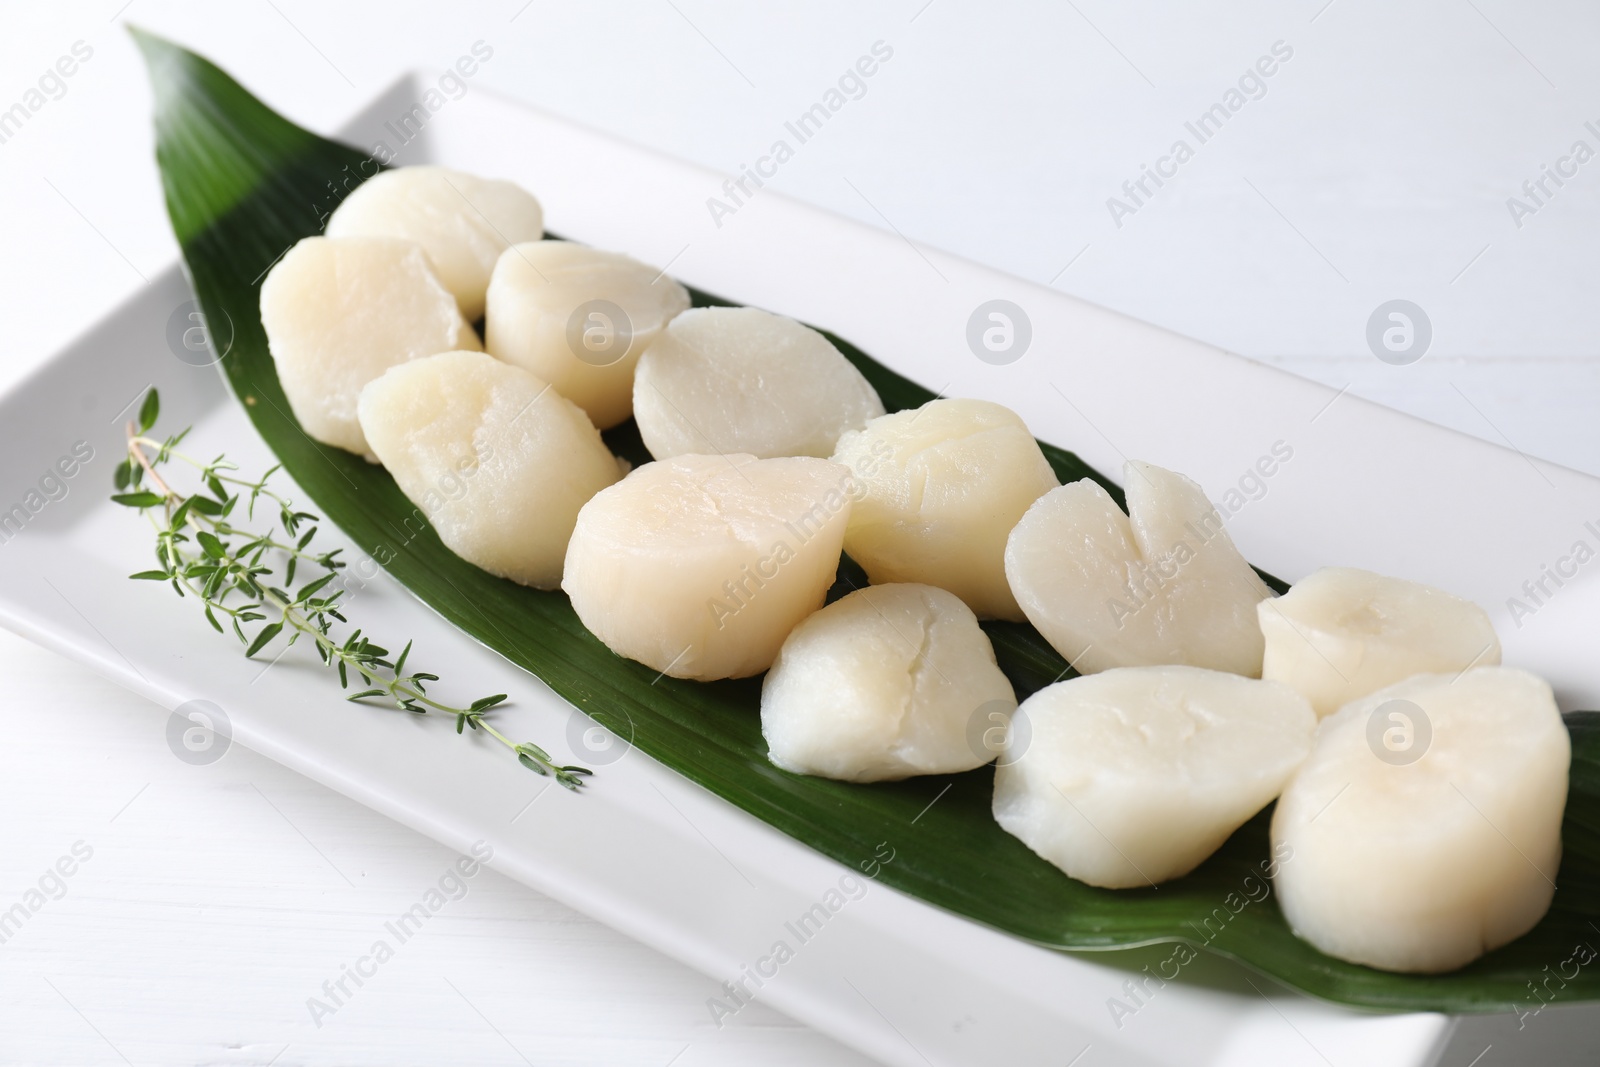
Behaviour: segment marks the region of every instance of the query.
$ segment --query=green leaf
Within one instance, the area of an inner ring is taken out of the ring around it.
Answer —
[[[250,644],[246,652],[247,658],[252,657],[269,643],[283,628],[283,622],[273,622],[262,627]]]
[[[114,468],[114,486],[119,491],[125,490],[131,487],[133,483],[133,469],[136,465],[130,456],[121,462]]]
[[[227,576],[227,570],[217,567],[207,578],[202,589],[202,596],[209,600],[214,599]]]
[[[135,573],[128,576],[130,579],[139,580],[146,580],[165,581],[170,577],[167,572],[160,570],[150,570]]]
[[[334,579],[338,575],[330,573],[320,578],[308,583],[301,587],[295,598],[295,604],[303,603]]]
[[[140,434],[147,433],[155,424],[159,416],[160,403],[157,390],[153,388],[146,395],[140,410],[139,418]]]
[[[207,556],[212,559],[223,559],[227,553],[226,546],[214,535],[208,531],[202,530],[196,532],[196,539]]]
[[[141,508],[160,506],[166,498],[159,493],[150,491],[143,491],[139,492],[112,494],[111,501],[128,507]]]
[[[300,429],[278,382],[259,320],[259,278],[296,240],[319,233],[339,194],[381,169],[361,151],[319,138],[277,116],[211,63],[158,38],[136,31],[155,88],[157,151],[168,208],[197,296],[209,321],[232,321],[236,340],[219,369],[277,459],[319,510],[417,596],[460,630],[541,679],[576,707],[600,709],[631,728],[630,742],[647,755],[854,871],[879,859],[879,881],[936,906],[1033,943],[1065,949],[1105,949],[1179,940],[1200,944],[1311,994],[1353,1005],[1390,1010],[1501,1011],[1532,1002],[1531,990],[1582,941],[1593,943],[1600,918],[1600,713],[1572,714],[1573,764],[1560,886],[1550,913],[1533,932],[1456,973],[1431,977],[1388,974],[1328,958],[1291,934],[1273,898],[1245,907],[1224,924],[1213,917],[1268,858],[1267,812],[1252,820],[1192,875],[1152,890],[1105,892],[1069,879],[996,826],[990,812],[992,769],[868,786],[786,774],[769,764],[758,724],[759,679],[702,684],[672,679],[613,654],[580,625],[566,597],[492,577],[448,552],[430,526],[400,541],[414,508],[383,469],[347,452],[314,444]],[[986,623],[1002,667],[1023,696],[1069,672],[1060,656],[1025,624]],[[838,338],[831,338],[873,384],[890,411],[918,405],[934,395]],[[1069,452],[1045,445],[1046,455],[1063,481],[1094,477],[1120,501],[1120,490]],[[631,421],[605,434],[610,448],[636,464],[649,460]],[[1600,999],[1600,966],[1565,979],[1562,1002]],[[865,579],[846,559],[834,596]],[[695,291],[699,307],[726,303]],[[889,863],[876,851],[885,844],[894,850]],[[548,772],[522,751],[523,764]]]

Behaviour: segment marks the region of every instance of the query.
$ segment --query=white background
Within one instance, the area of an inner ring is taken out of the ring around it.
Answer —
[[[755,5],[728,2],[335,4],[290,0],[214,3],[108,2],[0,7],[0,111],[17,101],[79,40],[94,56],[0,150],[0,386],[12,383],[175,258],[151,153],[149,90],[121,23],[129,20],[204,52],[296,122],[328,132],[408,68],[448,65],[480,39],[495,50],[471,90],[497,92],[731,174],[752,161],[878,40],[894,52],[867,87],[781,170],[772,188],[1537,456],[1600,475],[1594,238],[1600,213],[1600,159],[1589,163],[1517,227],[1506,201],[1581,138],[1600,151],[1600,79],[1590,55],[1600,22],[1593,5],[1473,0],[1194,4],[900,2]],[[852,1063],[855,1055],[758,1005],[718,1033],[703,1008],[713,983],[489,871],[324,1027],[313,1026],[304,1001],[440,876],[452,856],[419,836],[238,748],[210,768],[180,764],[164,742],[165,713],[11,637],[0,637],[0,662],[10,683],[0,777],[10,830],[0,851],[0,909],[81,838],[95,855],[23,932],[0,949],[0,1062],[265,1063]],[[1294,54],[1164,188],[1117,227],[1105,203],[1177,138],[1279,40]],[[1369,313],[1393,297],[1416,301],[1432,319],[1434,342],[1419,364],[1379,363],[1364,339]],[[1537,1043],[1558,1043],[1562,1016],[1550,1010],[1526,1034],[1460,1043],[1444,1062],[1530,1063]]]

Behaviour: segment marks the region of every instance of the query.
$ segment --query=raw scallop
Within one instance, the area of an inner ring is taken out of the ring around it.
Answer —
[[[615,485],[597,494],[581,511],[569,545],[562,584],[583,624],[613,651],[672,677],[706,680],[754,675],[770,666],[791,629],[820,606],[836,575],[844,530],[851,508],[849,472],[828,461],[811,458],[762,459],[737,454],[724,456],[683,455],[641,466]]]
[[[456,299],[463,315],[473,323],[484,314],[486,289],[497,259],[510,244],[541,239],[543,231],[542,207],[534,197],[512,182],[487,179],[438,166],[409,166],[381,172],[358,186],[329,217],[325,232],[328,237],[394,237],[418,242],[426,251],[442,281]]]
[[[995,773],[994,813],[999,825],[1070,876],[1103,888],[1147,887],[1186,874],[1212,854],[1240,826],[1278,795],[1309,751],[1317,720],[1306,700],[1286,686],[1188,666],[1119,668],[1050,685],[1024,701],[1015,715],[1006,752]]]
[[[1527,672],[1503,667],[1480,667],[1461,674],[1422,675],[1363,697],[1322,721],[1311,754],[1281,798],[1271,823],[1274,852],[1288,855],[1275,876],[1280,905],[1294,932],[1333,957],[1395,972],[1438,973],[1456,969],[1532,929],[1549,907],[1562,851],[1561,828],[1568,783],[1571,743],[1548,684]]]
[[[1470,667],[1499,665],[1501,648],[1487,613],[1475,604],[1433,587],[1352,568],[1323,568],[1296,583],[1285,596],[1259,603],[1259,623],[1266,640],[1262,676],[1288,683],[1308,698],[1320,716],[1327,716],[1351,701],[1420,673],[1464,672]]]
[[[1129,513],[1125,514],[1103,487],[1087,478],[1055,490],[1038,500],[1012,531],[1005,555],[1006,574],[1024,613],[1045,638],[1083,674],[1115,667],[1182,664],[1259,677],[1264,643],[1255,606],[1273,594],[1232,544],[1218,512],[1197,484],[1183,476],[1147,463],[1129,461],[1123,468]]]
[[[363,389],[358,410],[370,446],[410,500],[420,508],[449,549],[488,572],[545,590],[559,586],[565,553],[579,510],[594,494],[620,479],[619,465],[583,412],[535,375],[479,352],[457,351],[430,356],[393,368]]]
[[[1000,754],[985,743],[1002,739],[1016,702],[1012,687],[997,665],[990,642],[969,608],[951,592],[922,584],[889,584],[857,589],[805,619],[789,636],[764,681],[761,700],[762,729],[772,762],[789,771],[853,781],[893,780],[913,775],[960,772],[982,766]]]
[[[283,389],[302,428],[312,439],[373,458],[357,418],[357,401],[363,387],[391,367],[420,357],[453,350],[480,350],[479,339],[433,271],[420,244],[392,238],[311,238],[302,239],[272,268],[261,285],[262,323]]]
[[[563,241],[551,240],[516,244],[501,255],[488,286],[485,348],[498,358],[524,367],[545,379],[586,411],[598,427],[605,430],[627,419],[632,412],[634,371],[640,356],[669,320],[689,307],[688,291],[661,271],[623,255]]]
[[[872,583],[917,582],[939,586],[959,595],[979,617],[1022,621],[1023,615],[1005,577],[1005,542],[1013,527],[1037,498],[1059,485],[1055,474],[1022,420],[1009,409],[983,400],[936,399],[917,409],[888,414],[843,437],[833,459],[849,467],[866,492],[853,510],[845,551],[864,567]]]
[[[859,428],[885,411],[876,393],[859,371],[821,334],[789,318],[753,308],[694,308],[675,317],[640,358],[634,383],[633,410],[646,447],[656,459],[691,453],[747,453],[762,458],[789,456],[830,457],[842,432]]]

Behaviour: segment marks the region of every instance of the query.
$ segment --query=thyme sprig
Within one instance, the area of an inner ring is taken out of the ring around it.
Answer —
[[[127,454],[115,471],[115,502],[143,512],[155,528],[157,569],[132,574],[134,580],[166,581],[180,597],[194,596],[203,606],[206,619],[220,634],[232,631],[252,659],[286,633],[281,654],[303,637],[312,642],[323,663],[336,669],[342,689],[359,677],[364,688],[346,697],[353,702],[381,699],[397,709],[423,715],[431,710],[455,717],[456,731],[481,730],[514,752],[523,765],[576,791],[592,772],[584,767],[558,765],[540,745],[512,742],[488,720],[489,711],[507,699],[505,694],[483,697],[462,708],[429,697],[425,684],[440,680],[435,674],[407,670],[412,641],[395,657],[356,628],[340,641],[334,623],[349,624],[339,605],[345,589],[328,589],[344,566],[339,549],[323,552],[311,547],[321,521],[267,486],[278,465],[254,481],[238,476],[238,467],[220,455],[208,463],[178,450],[189,430],[159,440],[148,435],[159,417],[159,394],[152,388],[143,400],[138,418],[127,423]],[[192,469],[202,490],[186,495],[174,489],[160,470],[175,460]],[[276,511],[276,522],[263,533],[242,529],[233,520],[240,506],[251,523],[258,503]],[[308,569],[313,575],[295,589],[296,575]]]

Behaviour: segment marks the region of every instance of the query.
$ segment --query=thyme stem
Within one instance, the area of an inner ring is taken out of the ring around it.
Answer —
[[[368,687],[346,698],[357,702],[380,697],[397,709],[425,715],[430,709],[456,718],[457,733],[480,729],[514,753],[523,765],[576,791],[591,772],[584,767],[558,765],[540,745],[513,741],[487,721],[490,710],[507,699],[503,694],[481,698],[462,708],[429,697],[425,683],[438,680],[437,675],[405,671],[412,641],[395,658],[356,629],[341,641],[332,634],[335,622],[348,624],[339,604],[344,589],[320,595],[344,565],[337,550],[321,553],[308,551],[320,520],[266,487],[277,466],[253,482],[228,472],[238,470],[221,456],[208,464],[175,448],[189,430],[162,441],[146,436],[159,415],[159,400],[153,388],[145,399],[138,419],[127,424],[127,456],[117,469],[115,501],[145,513],[156,532],[159,569],[133,574],[134,579],[167,581],[179,596],[192,596],[202,603],[207,620],[220,633],[227,632],[217,616],[224,616],[251,658],[287,631],[284,652],[303,636],[313,643],[323,663],[337,671],[342,689],[356,676]],[[278,507],[278,523],[288,540],[241,529],[228,520],[247,490],[246,514],[253,519],[255,504],[264,497]],[[157,468],[175,458],[194,468],[205,491],[187,495],[173,488]],[[292,592],[297,567],[304,565],[321,572]],[[283,558],[282,587],[271,583],[277,575],[268,558]],[[245,627],[262,622],[252,635]]]

